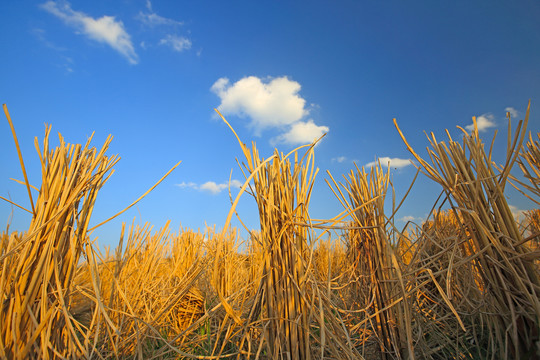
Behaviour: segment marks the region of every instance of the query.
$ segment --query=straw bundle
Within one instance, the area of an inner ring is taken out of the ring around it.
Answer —
[[[110,157],[104,155],[112,138],[110,136],[100,150],[90,146],[91,137],[84,146],[66,144],[59,134],[59,145],[54,151],[49,148],[50,127],[46,127],[42,151],[36,146],[41,161],[42,181],[37,200],[34,204],[30,193],[32,219],[29,229],[19,241],[15,235],[10,236],[0,259],[0,268],[11,270],[1,272],[0,293],[4,304],[0,308],[0,357],[17,359],[30,358],[61,358],[73,356],[89,356],[88,348],[78,339],[82,329],[70,314],[71,298],[74,291],[73,278],[82,253],[88,244],[87,229],[97,193],[110,176],[112,167],[118,160],[117,156]],[[4,105],[5,112],[11,124],[7,109]],[[31,189],[27,179],[26,186]]]
[[[463,145],[453,140],[448,132],[449,142],[438,142],[432,133],[429,139],[432,149],[428,149],[431,160],[431,165],[419,156],[408,143],[394,119],[395,125],[408,149],[420,164],[422,171],[430,178],[442,185],[449,197],[456,203],[455,207],[463,221],[475,250],[474,263],[485,287],[487,307],[483,321],[489,326],[491,334],[487,351],[508,358],[525,358],[537,351],[538,334],[540,313],[540,281],[538,270],[533,261],[534,256],[524,242],[504,196],[504,189],[512,166],[515,162],[524,136],[521,121],[513,139],[509,130],[507,157],[505,165],[498,172],[491,160],[491,149],[488,156],[484,150],[484,145],[479,137],[476,121],[473,117],[474,129],[469,135],[463,128]],[[524,128],[528,121],[529,109],[527,109]]]
[[[245,324],[246,334],[255,328],[262,329],[261,340],[257,353],[257,359],[264,345],[269,359],[311,359],[316,352],[323,356],[337,356],[343,358],[355,359],[360,357],[351,346],[342,322],[333,315],[329,316],[332,306],[330,298],[321,293],[311,264],[313,248],[309,241],[314,237],[309,228],[311,222],[308,210],[315,177],[318,171],[314,165],[313,143],[301,159],[298,155],[298,148],[285,155],[276,151],[273,156],[265,160],[260,158],[254,142],[251,151],[243,144],[227,121],[222,117],[238,139],[246,160],[244,164],[246,181],[229,214],[225,227],[227,227],[239,197],[253,178],[252,192],[257,203],[261,228],[258,236],[263,253],[263,264],[262,277],[258,292]],[[314,348],[313,340],[318,345]]]
[[[360,306],[366,306],[370,318],[374,318],[373,330],[379,344],[379,350],[383,359],[402,358],[404,350],[413,359],[414,355],[412,346],[411,317],[402,277],[395,254],[386,231],[386,218],[384,212],[384,202],[389,183],[389,171],[385,175],[380,164],[367,173],[364,168],[360,169],[356,166],[356,172],[352,171],[345,178],[345,184],[336,182],[329,172],[332,183],[328,182],[335,194],[352,218],[347,234],[349,244],[348,255],[360,282],[356,283],[356,288],[367,293],[361,301]]]

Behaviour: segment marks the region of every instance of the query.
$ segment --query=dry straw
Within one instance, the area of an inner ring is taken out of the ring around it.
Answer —
[[[33,214],[30,226],[26,234],[18,241],[11,235],[5,252],[0,256],[3,269],[11,269],[3,272],[0,286],[3,302],[0,312],[0,356],[19,359],[30,358],[51,358],[73,356],[90,356],[79,338],[80,328],[70,313],[71,299],[74,291],[73,278],[84,247],[89,245],[87,230],[97,193],[109,177],[118,158],[104,155],[112,138],[107,139],[100,151],[90,146],[91,137],[84,146],[66,144],[63,138],[59,136],[60,145],[53,151],[49,148],[50,127],[47,126],[42,151],[36,143],[42,170],[42,183],[36,203],[32,204]],[[21,156],[20,158],[27,188],[30,188]],[[8,111],[4,104],[4,110],[16,138]]]
[[[325,356],[354,359],[361,357],[352,347],[350,340],[340,319],[332,313],[333,305],[318,286],[312,262],[313,253],[311,221],[308,210],[315,178],[318,171],[314,164],[314,144],[298,148],[285,155],[276,151],[273,156],[266,160],[260,158],[255,144],[249,149],[238,137],[231,127],[242,149],[245,159],[246,182],[242,191],[248,186],[249,181],[253,179],[252,191],[255,195],[259,213],[260,229],[258,236],[263,253],[263,268],[261,281],[256,299],[246,321],[246,335],[256,328],[260,328],[262,332],[256,358],[265,349],[269,358],[308,359],[317,356]],[[307,151],[301,159],[298,155],[298,149],[308,147]],[[234,210],[237,200],[233,205],[226,226]]]
[[[104,301],[101,290],[101,282],[94,244],[89,240],[89,223],[98,192],[113,172],[113,167],[120,158],[116,156],[109,157],[105,154],[113,137],[108,137],[100,150],[91,146],[92,135],[84,146],[67,144],[59,134],[59,145],[53,150],[49,144],[50,126],[46,127],[42,149],[36,138],[35,146],[39,156],[41,168],[41,184],[40,189],[30,186],[17,137],[7,107],[3,105],[4,110],[13,134],[32,209],[32,218],[29,228],[25,234],[2,235],[0,259],[0,297],[3,302],[0,308],[0,357],[17,359],[38,358],[48,359],[65,358],[90,358],[98,356],[99,335],[104,331],[111,337],[119,332]],[[92,314],[89,325],[76,316],[81,307]],[[76,284],[75,279],[81,277],[81,271],[85,271],[89,282],[86,290]],[[30,188],[39,192],[35,204]],[[87,260],[87,264],[79,265],[83,257]],[[168,175],[169,171],[154,187]],[[141,196],[130,207],[139,201]]]
[[[513,176],[510,178],[513,180],[521,186],[521,187],[514,186],[523,194],[538,205],[540,205],[540,133],[537,133],[538,141],[533,139],[532,133],[529,133],[529,140],[526,145],[526,148],[523,149],[517,161],[523,173],[524,177],[528,180],[530,184],[524,182]],[[521,188],[530,191],[528,192],[533,195],[531,196],[525,193]]]
[[[540,285],[538,270],[532,259],[530,247],[524,246],[520,231],[505,198],[504,191],[510,171],[517,158],[524,136],[529,114],[528,107],[524,123],[520,121],[513,137],[509,128],[506,162],[498,171],[491,158],[492,147],[487,154],[479,135],[475,117],[473,118],[474,129],[470,134],[463,130],[463,145],[453,140],[448,132],[448,143],[438,142],[433,134],[428,138],[432,149],[428,149],[431,164],[418,155],[408,143],[394,119],[396,127],[411,154],[415,157],[424,173],[442,186],[450,198],[454,201],[470,237],[473,246],[476,252],[474,263],[485,287],[486,305],[484,320],[490,330],[489,350],[505,358],[525,358],[536,351],[537,344],[540,313]]]
[[[339,183],[330,175],[328,183],[345,210],[330,220],[312,220],[308,211],[317,173],[313,144],[299,147],[287,154],[276,151],[267,159],[261,158],[254,143],[249,149],[234,132],[245,158],[241,166],[246,181],[232,204],[223,229],[207,228],[204,232],[182,229],[175,235],[168,224],[155,231],[150,225],[122,227],[120,242],[114,254],[101,254],[89,236],[89,223],[97,193],[112,173],[118,157],[105,155],[112,137],[108,137],[101,150],[90,146],[91,137],[84,146],[66,144],[62,136],[56,149],[50,149],[48,126],[41,149],[36,139],[43,179],[39,189],[30,185],[11,119],[4,105],[17,148],[31,210],[2,198],[33,215],[27,233],[0,233],[0,358],[27,359],[93,358],[290,359],[405,359],[533,358],[539,345],[540,289],[538,261],[539,211],[526,212],[526,227],[519,229],[503,193],[508,180],[538,203],[540,164],[539,142],[530,135],[526,147],[522,147],[529,111],[513,136],[509,125],[508,149],[505,164],[496,167],[491,158],[492,147],[487,154],[476,127],[470,134],[463,130],[463,142],[439,142],[431,134],[430,164],[416,153],[398,130],[421,171],[444,188],[443,204],[451,204],[448,211],[433,210],[424,225],[401,231],[395,228],[392,216],[385,215],[385,199],[392,182],[380,164],[368,170],[356,167]],[[228,228],[241,196],[249,189],[257,204],[260,226],[243,244],[237,230]],[[524,173],[525,182],[509,174],[516,161]],[[338,239],[321,240],[323,235],[335,230],[342,231]],[[39,193],[34,203],[32,188]],[[119,214],[136,204],[146,193]],[[178,163],[153,188],[172,171]]]
[[[414,358],[410,308],[403,279],[397,258],[389,239],[386,228],[387,219],[384,213],[385,198],[390,180],[390,172],[385,174],[380,164],[367,173],[364,168],[351,171],[345,179],[345,184],[336,182],[328,171],[332,182],[327,182],[352,219],[347,235],[349,246],[348,252],[349,260],[353,265],[356,276],[360,281],[353,284],[357,293],[365,293],[358,299],[352,299],[359,303],[359,308],[366,307],[365,312],[372,315],[355,325],[353,329],[362,330],[360,324],[364,324],[364,331],[367,331],[365,324],[373,323],[371,327],[377,339],[382,359],[402,358],[405,352],[410,358]]]

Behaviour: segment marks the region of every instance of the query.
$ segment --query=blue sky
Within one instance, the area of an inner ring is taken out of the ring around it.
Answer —
[[[83,143],[95,130],[94,145],[99,147],[110,133],[115,137],[108,153],[122,157],[112,178],[101,191],[93,216],[94,225],[117,212],[141,195],[179,160],[183,162],[164,182],[134,208],[94,233],[100,244],[113,245],[118,241],[121,221],[149,222],[159,228],[170,218],[174,228],[224,224],[230,205],[226,186],[232,169],[233,186],[244,179],[234,159],[243,155],[232,133],[216,116],[212,108],[219,107],[246,144],[254,140],[264,157],[271,156],[274,147],[285,152],[318,136],[328,133],[316,149],[316,165],[321,169],[311,204],[311,217],[328,218],[340,213],[341,206],[324,183],[327,169],[338,179],[352,169],[354,160],[360,167],[381,158],[390,158],[398,202],[416,173],[408,161],[409,155],[391,121],[395,117],[410,142],[422,155],[428,143],[422,131],[433,131],[442,141],[446,127],[457,137],[457,126],[471,125],[471,116],[478,116],[483,126],[482,136],[488,143],[497,128],[499,135],[495,154],[502,163],[507,123],[506,110],[523,119],[528,99],[532,101],[529,130],[540,132],[540,3],[534,1],[492,2],[386,1],[33,1],[2,1],[1,14],[0,101],[8,106],[18,134],[31,183],[39,186],[40,174],[33,138],[43,139],[45,122],[52,125],[52,134],[59,132],[71,143]],[[8,178],[23,179],[8,124],[4,119],[0,126],[0,194],[28,207],[26,189]],[[397,218],[421,220],[429,212],[441,188],[421,175]],[[25,229],[30,218],[23,212],[1,202],[0,219],[14,229]],[[239,214],[251,228],[258,227],[255,201],[246,195],[239,204]],[[507,198],[516,211],[533,207],[521,196],[510,190]]]

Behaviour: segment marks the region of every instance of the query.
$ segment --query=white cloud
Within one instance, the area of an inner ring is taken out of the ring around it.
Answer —
[[[424,216],[418,216],[406,215],[399,218],[396,218],[396,221],[405,223],[410,222],[416,224],[421,224],[425,222],[427,217],[427,214],[424,214]]]
[[[509,205],[510,210],[513,216],[516,221],[520,221],[524,220],[526,210],[522,210],[517,207],[513,205]]]
[[[518,117],[519,113],[518,110],[512,107],[506,107],[505,110],[506,112],[510,113],[512,119]]]
[[[185,183],[187,182],[183,182],[175,185],[181,188],[198,188],[197,184],[193,182]]]
[[[91,39],[108,45],[125,57],[132,65],[138,63],[138,57],[134,49],[129,35],[124,28],[122,21],[117,21],[114,16],[102,16],[101,18],[95,19],[81,12],[72,10],[69,2],[62,2],[48,1],[41,5],[42,8],[62,20],[68,25],[79,31]]]
[[[140,11],[136,19],[140,20],[144,24],[151,27],[161,25],[175,26],[179,26],[183,25],[183,22],[161,16],[153,11],[151,1],[147,0],[146,5],[148,12],[144,12]]]
[[[160,40],[159,44],[162,45],[166,45],[171,47],[174,51],[181,52],[190,49],[192,44],[190,40],[184,37],[168,34],[165,38]]]
[[[184,182],[175,185],[181,188],[191,188],[196,190],[209,192],[213,194],[217,194],[224,190],[229,189],[229,183],[221,183],[219,184],[213,181],[208,181],[200,185],[193,182],[188,183]],[[239,188],[243,186],[243,183],[238,180],[233,179],[230,183],[230,188]]]
[[[218,108],[223,115],[232,115],[249,119],[249,126],[256,136],[260,136],[264,129],[275,128],[285,132],[269,140],[271,143],[302,144],[310,143],[329,131],[329,127],[316,125],[312,119],[303,120],[310,113],[306,106],[306,100],[299,95],[301,85],[285,76],[276,78],[269,77],[264,79],[249,75],[232,84],[227,78],[220,78],[212,85],[211,90],[222,100]],[[311,104],[312,108],[317,106]]]
[[[228,188],[228,185],[224,183],[220,184],[218,184],[212,181],[209,181],[205,183],[200,185],[199,189],[203,191],[207,191],[213,194],[216,194]]]
[[[250,125],[258,136],[266,128],[290,125],[300,120],[309,113],[305,107],[306,101],[297,94],[301,88],[300,84],[285,77],[270,79],[266,83],[254,76],[249,76],[241,79],[232,85],[227,78],[219,78],[210,89],[222,100],[218,108],[223,115],[235,115],[243,118],[248,117],[251,121]]]
[[[408,166],[412,164],[410,159],[391,158],[389,157],[380,157],[375,161],[365,164],[365,167],[368,168],[375,166],[378,166],[379,161],[382,167],[387,166],[395,168],[402,168]]]
[[[272,139],[272,143],[284,143],[292,145],[308,144],[311,143],[329,131],[329,128],[326,126],[318,126],[314,124],[313,120],[309,119],[307,122],[299,121],[294,123],[287,132]]]
[[[334,162],[342,163],[346,161],[348,159],[344,156],[341,156],[333,158],[332,157],[331,161]]]
[[[494,116],[491,114],[487,113],[477,117],[476,119],[478,130],[479,132],[483,132],[490,128],[495,127],[496,125],[494,121]],[[465,126],[466,131],[473,131],[474,129],[474,123],[469,125]]]

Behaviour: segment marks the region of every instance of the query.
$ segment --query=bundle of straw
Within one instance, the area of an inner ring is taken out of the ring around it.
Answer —
[[[349,244],[348,255],[356,270],[357,278],[366,280],[356,285],[363,289],[367,289],[368,297],[363,300],[374,320],[374,329],[379,345],[382,359],[402,358],[402,352],[408,353],[410,357],[414,358],[412,339],[410,307],[405,293],[405,289],[397,259],[386,232],[386,218],[384,212],[384,202],[389,183],[389,171],[385,175],[380,164],[367,173],[364,168],[360,169],[356,166],[356,172],[351,171],[345,179],[345,185],[337,182],[328,171],[332,183],[328,183],[335,195],[343,205],[352,218],[348,231]]]
[[[79,339],[82,329],[70,314],[71,299],[74,289],[72,281],[84,247],[88,245],[87,229],[97,194],[112,172],[112,167],[119,159],[115,156],[109,158],[105,153],[112,138],[108,137],[100,151],[90,146],[91,136],[85,146],[66,144],[59,134],[59,145],[53,152],[49,147],[50,127],[46,127],[42,152],[38,147],[37,138],[36,144],[41,162],[42,182],[37,201],[33,203],[21,156],[21,161],[32,208],[32,218],[30,227],[20,241],[11,235],[0,258],[0,268],[11,270],[2,272],[0,292],[3,303],[0,309],[0,357],[17,359],[34,358],[59,358],[89,356],[88,349]],[[4,105],[4,110],[13,129],[9,113]]]
[[[419,163],[422,170],[427,176],[442,185],[449,197],[456,203],[455,208],[459,213],[469,234],[475,250],[474,263],[482,278],[487,298],[485,323],[489,325],[491,334],[489,345],[490,354],[502,354],[506,358],[526,358],[537,351],[540,313],[540,278],[529,247],[525,246],[516,222],[506,201],[504,191],[511,168],[515,162],[524,137],[524,132],[529,116],[530,103],[523,124],[520,120],[513,141],[509,122],[508,147],[505,165],[498,172],[491,159],[491,149],[487,155],[479,135],[476,121],[473,117],[474,129],[469,135],[463,128],[463,145],[453,140],[448,132],[449,142],[438,142],[432,133],[429,139],[432,149],[428,149],[431,160],[431,165],[418,155],[408,143],[394,119],[395,125],[407,147]]]
[[[246,321],[246,332],[250,331],[253,326],[260,328],[262,320],[262,338],[257,353],[257,358],[265,343],[268,357],[272,359],[312,359],[314,351],[312,340],[316,341],[321,358],[329,354],[343,358],[355,359],[361,357],[352,348],[348,337],[340,320],[334,316],[329,316],[331,305],[328,297],[323,296],[317,285],[316,277],[311,263],[313,250],[310,240],[314,237],[309,227],[311,222],[308,210],[315,177],[318,171],[314,165],[314,144],[299,147],[286,155],[275,151],[274,155],[265,160],[260,158],[254,142],[251,150],[244,145],[226,120],[222,117],[235,135],[242,149],[246,160],[244,164],[246,181],[229,214],[225,227],[227,227],[239,197],[253,179],[252,189],[259,211],[260,231],[258,235],[263,253],[263,271],[258,293]],[[304,147],[310,147],[305,155],[299,159],[298,150]]]

